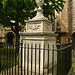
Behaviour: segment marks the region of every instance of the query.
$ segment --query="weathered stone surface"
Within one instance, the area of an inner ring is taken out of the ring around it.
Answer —
[[[52,25],[50,21],[46,20],[44,19],[46,18],[38,18],[40,19],[35,19],[34,21],[34,19],[27,21],[26,28],[26,32],[52,32]]]
[[[65,4],[64,2],[64,7],[62,11],[63,12],[58,13],[60,14],[56,13],[56,26],[57,28],[57,23],[59,23],[61,30],[61,32],[68,32],[69,22],[69,1],[68,0],[64,0],[67,2]]]
[[[75,0],[72,0],[71,3],[72,7],[71,11],[72,15],[71,13],[72,19],[72,33],[74,33],[75,31]]]

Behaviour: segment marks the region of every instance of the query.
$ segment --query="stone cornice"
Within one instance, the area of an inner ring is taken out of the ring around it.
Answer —
[[[48,21],[46,22],[52,23],[52,22],[48,20],[49,19],[44,17],[40,18],[35,18],[35,17],[32,19],[30,19],[26,21],[27,23],[30,22],[42,21]]]
[[[39,32],[31,33],[27,32],[29,33],[25,32],[21,32],[20,35],[21,36],[56,36],[54,37],[58,36],[58,34],[47,32]]]

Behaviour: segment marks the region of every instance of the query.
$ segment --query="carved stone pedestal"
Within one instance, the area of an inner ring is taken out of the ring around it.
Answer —
[[[23,59],[22,65],[23,63],[23,67],[24,69],[24,63],[25,64],[25,70],[31,72],[32,70],[32,73],[35,73],[35,68],[36,70],[37,75],[38,74],[40,69],[40,73],[43,74],[43,69],[45,74],[47,73],[47,69],[49,68],[49,70],[52,66],[52,50],[50,50],[48,52],[48,43],[49,45],[49,49],[52,49],[53,44],[54,44],[54,48],[56,49],[56,37],[57,35],[53,33],[52,32],[52,25],[50,21],[48,21],[48,19],[44,17],[43,13],[43,9],[41,8],[42,4],[43,6],[44,0],[36,0],[36,3],[39,8],[37,10],[37,15],[33,18],[27,21],[26,24],[26,32],[21,32],[20,35],[20,40],[23,40],[23,43],[26,43],[26,47],[29,42],[29,47],[30,49],[26,49],[26,50],[23,48],[23,57],[22,61]],[[57,60],[57,53],[55,50],[54,54],[54,65],[56,64]],[[44,53],[43,50],[43,46],[45,43],[45,54],[42,53]],[[31,49],[31,43],[32,45],[33,43],[33,47],[34,49]],[[41,44],[41,48],[39,50],[39,44]],[[35,49],[35,44],[37,44],[37,48]],[[25,58],[24,57],[26,54],[26,61]],[[48,57],[49,57],[49,61],[48,62]],[[26,51],[25,53],[24,50]],[[25,59],[25,63],[24,62],[24,61]],[[39,52],[40,50],[40,54]],[[35,53],[36,51],[36,55]],[[32,56],[32,60],[31,58]],[[36,65],[35,64],[36,61]],[[32,66],[31,64],[32,62]],[[49,66],[48,64],[49,62]],[[34,67],[36,66],[36,68]],[[49,53],[49,56],[48,55]]]
[[[41,48],[43,49],[43,45],[45,44],[45,49],[48,49],[48,43],[49,45],[49,49],[52,49],[54,43],[54,47],[56,50],[56,37],[57,35],[53,33],[52,32],[52,26],[51,22],[47,20],[48,19],[44,17],[40,17],[36,18],[36,17],[32,19],[27,21],[26,26],[26,32],[21,32],[20,35],[20,40],[23,40],[23,44],[24,43],[28,44],[29,42],[30,47],[33,42],[33,48],[35,48],[35,44],[37,44],[37,48],[38,48],[39,48],[39,44],[41,44]],[[44,68],[45,73],[47,73],[48,61],[48,50],[45,50],[45,59],[44,63],[45,61]],[[41,55],[40,60],[40,71],[42,75],[43,72],[43,50],[40,50],[40,57]],[[39,70],[39,50],[37,49],[36,58],[36,62],[37,60],[36,65],[36,70],[38,74]],[[33,72],[35,72],[35,49],[33,49],[33,58],[32,62],[33,62],[32,66],[33,68]],[[52,50],[50,50],[49,53],[49,60],[50,58],[49,63],[49,68],[53,67],[52,66]],[[29,71],[31,71],[31,49],[29,49]],[[55,53],[54,58],[54,64],[56,64],[57,60],[57,52],[53,52]],[[23,50],[23,68],[24,66],[24,48]],[[27,71],[27,57],[25,62],[26,68]],[[27,48],[26,51],[26,58],[27,56],[28,52],[27,54]]]

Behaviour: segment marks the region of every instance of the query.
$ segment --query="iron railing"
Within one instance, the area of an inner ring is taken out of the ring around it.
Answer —
[[[49,43],[48,45],[43,45],[43,46],[40,44],[26,44],[25,42],[25,44],[21,42],[19,46],[15,46],[15,44],[11,45],[0,45],[0,71],[1,75],[37,75],[35,74],[42,75],[46,75],[44,74],[50,75],[48,74],[55,75],[67,75],[67,74],[69,71],[71,67],[71,56],[72,52],[71,51],[72,47],[71,43],[69,46],[69,44],[64,47],[65,48],[55,49],[55,48],[54,44],[51,50]],[[14,49],[18,49],[18,51],[16,50]],[[59,48],[58,45],[57,47]]]

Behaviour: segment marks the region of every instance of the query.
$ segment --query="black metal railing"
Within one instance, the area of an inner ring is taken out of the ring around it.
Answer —
[[[57,53],[57,72],[58,74],[56,75],[67,75],[67,74],[69,71],[71,67],[71,65],[72,59],[71,61],[72,55],[72,49],[71,51],[72,47],[73,46],[69,45],[68,46],[58,50]]]
[[[16,46],[15,44],[11,45],[7,44],[8,45],[0,45],[0,73],[3,75],[34,75],[38,74],[39,75],[46,75],[44,74],[50,75],[48,74],[57,75],[67,75],[67,74],[69,71],[71,67],[71,57],[72,51],[71,53],[72,46],[71,44],[67,44],[65,47],[61,48],[60,49],[57,43],[57,50],[56,48],[55,50],[56,46],[53,45],[52,49],[51,49],[49,44],[47,45],[43,44],[45,45],[37,44],[29,44],[31,43],[27,44],[22,42],[18,45],[20,46]],[[18,49],[18,51],[15,50]]]

